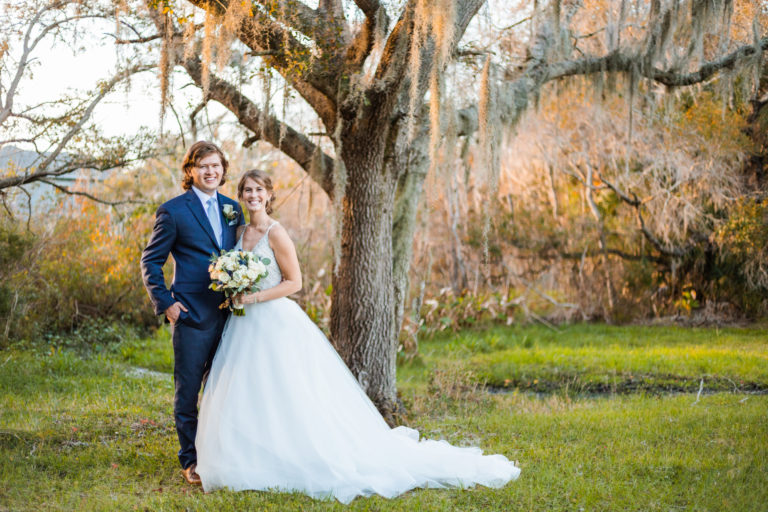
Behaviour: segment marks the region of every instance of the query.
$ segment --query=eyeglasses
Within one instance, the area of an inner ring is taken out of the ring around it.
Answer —
[[[196,168],[203,171],[210,170],[214,170],[214,171],[218,170],[222,168],[221,164],[216,163],[216,164],[197,165]]]

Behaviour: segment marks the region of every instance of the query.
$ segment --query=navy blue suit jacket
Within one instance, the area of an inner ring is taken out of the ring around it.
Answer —
[[[222,245],[218,244],[208,218],[198,197],[191,189],[185,193],[170,200],[158,208],[153,232],[141,259],[142,276],[157,315],[161,315],[178,300],[191,310],[181,315],[180,320],[193,320],[189,324],[201,323],[214,312],[218,314],[218,304],[224,301],[223,295],[209,290],[210,280],[208,269],[212,255],[217,255],[223,250],[232,249],[236,243],[237,226],[244,224],[242,209],[236,201],[217,193],[222,227]],[[166,286],[162,268],[171,253],[175,262],[175,272],[170,291]],[[230,221],[225,218],[222,209],[229,203],[237,214],[237,219]],[[208,311],[213,306],[214,311]]]

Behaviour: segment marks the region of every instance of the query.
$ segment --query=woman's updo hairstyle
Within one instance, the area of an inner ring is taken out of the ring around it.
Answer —
[[[276,196],[275,197],[272,181],[268,174],[264,171],[257,169],[252,169],[245,172],[240,178],[237,189],[237,195],[239,200],[242,200],[246,180],[251,179],[262,185],[267,190],[271,197],[270,198],[265,206],[265,210],[268,215],[273,212],[272,204]]]

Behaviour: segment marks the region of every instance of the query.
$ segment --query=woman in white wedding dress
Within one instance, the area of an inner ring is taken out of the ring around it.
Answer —
[[[286,297],[301,288],[301,275],[294,247],[285,229],[269,217],[273,193],[270,179],[262,171],[247,171],[238,184],[238,196],[250,213],[250,223],[243,230],[236,246],[271,260],[261,291],[239,298],[245,304],[246,316],[229,316],[202,398],[196,441],[199,474],[205,491],[217,489],[299,491],[316,498],[335,498],[346,504],[357,496],[377,494],[392,498],[413,488],[469,487],[478,484],[498,488],[517,478],[521,470],[502,455],[483,455],[479,448],[454,447],[445,441],[418,440],[418,432],[402,426],[391,430],[327,339],[295,302]]]

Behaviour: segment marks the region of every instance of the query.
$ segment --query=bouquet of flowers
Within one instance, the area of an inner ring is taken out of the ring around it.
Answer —
[[[213,256],[209,268],[209,273],[212,280],[211,289],[223,292],[227,299],[220,305],[220,309],[227,307],[237,316],[245,316],[244,306],[235,304],[233,300],[234,296],[241,293],[250,293],[258,291],[258,282],[268,274],[266,267],[271,261],[266,258],[261,258],[250,252],[235,249],[228,251],[224,251],[218,256]]]

